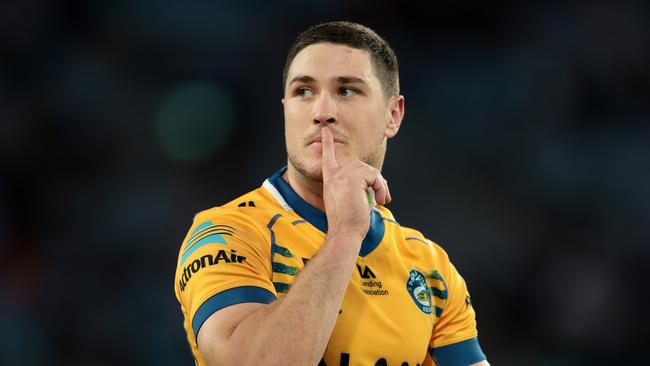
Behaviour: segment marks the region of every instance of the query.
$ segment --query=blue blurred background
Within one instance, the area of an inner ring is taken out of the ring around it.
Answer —
[[[385,171],[395,201],[389,205],[402,225],[416,227],[445,248],[469,284],[478,316],[480,340],[493,365],[635,365],[647,360],[649,330],[647,273],[650,249],[650,2],[639,0],[563,2],[479,1],[275,1],[71,1],[19,0],[0,3],[0,365],[193,365],[181,323],[181,312],[172,290],[178,248],[197,211],[222,204],[255,187],[285,163],[283,132],[281,72],[290,43],[307,25],[340,18],[367,24],[389,40],[399,57],[407,114],[399,136],[390,142]]]

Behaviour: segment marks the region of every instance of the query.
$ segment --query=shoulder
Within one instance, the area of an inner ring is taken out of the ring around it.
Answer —
[[[403,239],[406,244],[414,250],[422,251],[430,253],[438,260],[449,261],[449,258],[446,251],[439,244],[428,238],[420,231],[414,228],[404,226],[398,223],[391,211],[381,205],[380,207],[376,207],[382,218],[388,227],[392,226]]]
[[[199,212],[194,216],[193,221],[183,241],[184,246],[210,235],[218,235],[234,237],[244,242],[253,243],[266,240],[268,235],[267,225],[282,208],[271,199],[262,187],[261,187],[220,206],[210,208]]]
[[[276,202],[272,201],[264,189],[261,187],[232,200],[220,206],[214,207],[198,212],[194,218],[194,225],[200,222],[213,221],[222,221],[250,227],[265,226],[273,215],[278,212],[281,208]]]

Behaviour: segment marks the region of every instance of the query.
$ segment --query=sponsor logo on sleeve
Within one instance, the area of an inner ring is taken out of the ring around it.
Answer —
[[[182,266],[186,259],[190,257],[193,252],[206,245],[219,244],[223,245],[228,244],[224,236],[233,236],[236,230],[232,227],[227,225],[219,225],[215,224],[211,221],[206,221],[197,226],[188,237],[183,247],[183,253],[181,257],[181,264]]]
[[[217,265],[221,263],[240,264],[246,262],[246,257],[238,254],[233,248],[228,251],[222,249],[213,254],[207,254],[195,259],[184,268],[179,282],[179,287],[182,293],[183,292],[192,276],[207,267]]]

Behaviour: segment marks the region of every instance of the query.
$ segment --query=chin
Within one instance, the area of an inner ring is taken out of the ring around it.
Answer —
[[[322,171],[320,159],[309,163],[302,160],[298,158],[291,154],[289,154],[288,159],[291,166],[298,172],[308,180],[319,183],[323,183]]]

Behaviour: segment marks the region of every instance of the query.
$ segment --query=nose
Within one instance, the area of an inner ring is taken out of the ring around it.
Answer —
[[[328,92],[322,92],[318,97],[314,104],[313,109],[313,120],[316,124],[325,122],[330,123],[335,123],[338,119],[337,117],[336,102]]]

